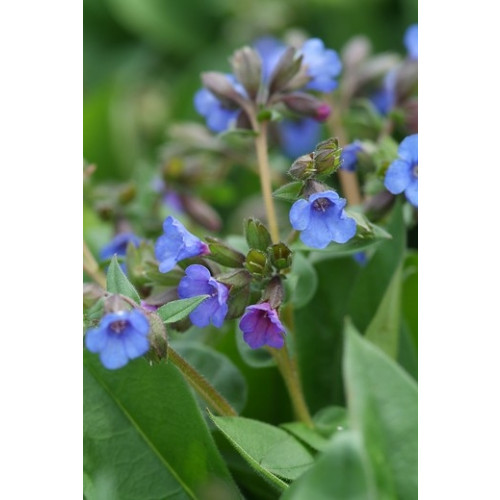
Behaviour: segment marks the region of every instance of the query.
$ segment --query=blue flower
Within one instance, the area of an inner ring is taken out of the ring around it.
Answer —
[[[397,71],[395,67],[385,75],[381,88],[370,97],[371,101],[380,114],[384,116],[388,114],[393,109],[396,104],[397,98],[396,90],[397,76]]]
[[[307,68],[307,74],[311,77],[311,81],[304,88],[324,92],[329,92],[335,89],[338,85],[335,79],[340,73],[342,69],[341,61],[336,51],[329,49],[325,49],[323,41],[317,38],[313,38],[306,41],[303,45],[300,51],[303,56],[303,63]]]
[[[384,185],[391,193],[396,194],[404,192],[406,197],[410,203],[416,207],[418,206],[418,133],[407,137],[402,141],[398,149],[399,159],[393,161],[387,170]]]
[[[284,339],[285,329],[281,323],[276,310],[272,309],[269,303],[265,302],[247,307],[239,323],[239,327],[242,331],[244,340],[252,349],[256,349],[266,345],[276,348],[282,348],[284,344]]]
[[[85,343],[88,350],[94,353],[99,353],[102,364],[108,369],[117,369],[126,365],[128,361],[141,356],[149,350],[149,342],[148,337],[149,327],[149,323],[144,314],[135,309],[131,311],[122,311],[114,313],[108,313],[102,318],[98,327],[90,329],[86,332],[85,339]]]
[[[346,204],[346,200],[342,198],[334,191],[326,191],[312,194],[308,200],[301,199],[294,203],[291,209],[289,216],[292,227],[296,230],[301,231],[300,238],[305,244],[311,247],[321,249],[326,247],[330,242],[345,243],[356,234],[356,224],[355,220],[347,215],[344,210]]]
[[[409,58],[413,60],[418,60],[418,24],[414,24],[409,27],[406,31],[404,37],[404,43],[408,53]]]
[[[112,258],[115,254],[119,256],[125,256],[127,247],[130,242],[136,247],[138,247],[141,241],[141,239],[132,233],[120,233],[115,236],[110,243],[103,247],[100,252],[100,258],[104,260]]]
[[[305,118],[298,120],[283,120],[278,125],[281,138],[281,145],[284,152],[289,158],[294,159],[300,156],[308,153],[314,150],[316,144],[320,141],[321,133],[321,125],[315,120],[311,118]]]
[[[213,132],[222,132],[228,129],[232,123],[236,121],[237,117],[241,110],[237,107],[229,108],[225,106],[219,99],[206,88],[202,88],[195,94],[194,103],[196,111],[206,119],[207,125]],[[246,93],[242,85],[236,79],[234,75],[230,74],[225,75],[231,82],[235,90],[244,97],[246,97]]]
[[[361,141],[354,141],[353,143],[349,144],[342,148],[341,159],[342,162],[340,168],[351,172],[355,171],[358,160],[357,153],[362,150]]]
[[[178,220],[171,216],[165,219],[163,226],[164,233],[157,241],[155,247],[155,255],[159,263],[159,269],[161,273],[166,273],[173,269],[178,262],[184,259],[204,255],[210,253],[208,245],[186,230],[186,229]]]
[[[197,306],[189,315],[191,322],[198,327],[203,327],[208,326],[211,321],[213,325],[219,328],[221,327],[228,311],[228,307],[227,302],[229,290],[226,286],[216,281],[211,275],[208,269],[201,265],[195,264],[187,267],[185,271],[186,275],[181,280],[178,287],[178,294],[181,299],[193,297],[208,294],[210,296]]]

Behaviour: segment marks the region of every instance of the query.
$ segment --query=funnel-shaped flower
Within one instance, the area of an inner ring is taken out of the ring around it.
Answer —
[[[276,348],[281,348],[284,344],[284,338],[285,330],[281,322],[275,309],[272,309],[268,302],[262,303],[246,307],[245,313],[241,319],[238,327],[243,331],[243,336],[244,340],[252,349],[256,349],[266,345]]]
[[[102,318],[98,327],[90,329],[86,332],[85,339],[85,343],[88,350],[95,353],[99,353],[102,364],[109,369],[117,369],[126,365],[128,361],[141,356],[147,352],[150,346],[148,338],[149,327],[149,323],[144,314],[135,309],[131,311],[122,311],[114,313],[108,313]]]

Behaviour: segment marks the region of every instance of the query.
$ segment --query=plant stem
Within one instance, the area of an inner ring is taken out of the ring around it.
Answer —
[[[259,134],[255,139],[255,144],[261,185],[261,189],[266,211],[270,232],[273,243],[278,243],[280,239],[278,226],[272,194],[271,179],[268,155],[267,136],[267,122],[262,122],[258,130],[254,130]],[[254,128],[257,126],[255,123]]]
[[[101,286],[102,288],[106,289],[106,277],[99,268],[98,264],[87,245],[83,240],[83,268],[86,273],[92,278],[94,282]]]
[[[222,395],[193,367],[176,352],[172,347],[168,346],[168,358],[181,372],[187,381],[204,400],[206,402],[221,416],[237,416],[237,413]]]
[[[362,203],[362,198],[356,173],[345,170],[339,169],[338,174],[343,193],[349,205],[358,205]],[[342,113],[343,107],[340,99],[335,101],[331,98],[330,102],[332,111],[330,116],[329,123],[330,128],[333,134],[338,138],[340,146],[343,147],[348,144],[348,138],[342,122]]]
[[[295,361],[290,358],[286,344],[283,348],[279,349],[270,348],[268,349],[271,353],[276,361],[281,374],[284,380],[292,401],[292,402],[297,418],[310,428],[314,428],[314,424],[308,409],[303,393]]]

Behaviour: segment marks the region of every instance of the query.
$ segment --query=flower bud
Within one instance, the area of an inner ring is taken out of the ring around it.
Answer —
[[[271,279],[263,293],[262,300],[269,303],[272,309],[276,309],[280,307],[284,297],[284,290],[281,278],[282,277],[276,276]]]
[[[237,268],[243,267],[245,260],[245,256],[241,253],[219,240],[212,237],[207,237],[206,239],[211,253],[205,257],[226,267]]]
[[[238,107],[242,100],[242,96],[237,91],[229,79],[223,73],[215,72],[204,72],[201,76],[203,85],[222,102],[224,106],[230,109]]]
[[[195,197],[191,195],[181,194],[180,198],[184,211],[196,222],[207,229],[207,230],[216,232],[220,230],[222,223],[219,215],[212,207],[199,198]]]
[[[288,171],[288,174],[298,180],[305,180],[315,176],[317,172],[315,167],[315,163],[313,157],[313,153],[309,153],[309,154],[301,156],[296,159]]]
[[[251,249],[248,253],[246,257],[245,263],[245,267],[253,274],[257,276],[262,277],[266,276],[270,273],[271,267],[267,255],[263,251],[255,249]]]
[[[371,52],[371,41],[365,36],[360,35],[352,38],[347,42],[342,51],[342,60],[345,71],[347,71],[359,65],[363,61],[367,59]]]
[[[324,175],[324,176],[332,174],[339,168],[341,162],[340,159],[342,150],[338,145],[338,138],[331,138],[318,144],[313,154],[314,162],[318,175]]]
[[[270,78],[269,85],[269,90],[270,94],[284,90],[289,82],[298,74],[302,64],[302,56],[296,57],[297,51],[292,47],[288,47],[279,60]]]
[[[95,303],[105,295],[105,290],[98,285],[91,283],[83,283],[83,303],[84,309],[88,309],[92,307]]]
[[[236,51],[235,51],[230,61],[232,66],[233,72],[237,79],[244,87],[250,98],[255,99],[258,93],[261,81],[262,69],[262,63],[259,54],[253,49],[249,47],[244,47]]]
[[[249,248],[254,249],[265,251],[272,242],[269,232],[265,226],[258,220],[254,218],[250,218],[245,221],[244,229],[245,235]]]
[[[250,283],[242,287],[232,287],[229,293],[229,296],[227,301],[228,309],[226,319],[232,319],[240,317],[244,312],[250,301]]]
[[[227,273],[216,276],[217,281],[228,286],[237,288],[245,286],[249,284],[252,280],[250,273],[246,270],[242,269],[238,269]]]
[[[273,245],[268,249],[268,254],[272,265],[277,269],[281,271],[289,271],[292,263],[292,252],[285,243],[281,242]]]
[[[325,121],[330,114],[331,110],[329,105],[313,96],[312,95],[300,92],[294,92],[283,96],[279,99],[291,110],[301,115],[311,117],[318,121]]]

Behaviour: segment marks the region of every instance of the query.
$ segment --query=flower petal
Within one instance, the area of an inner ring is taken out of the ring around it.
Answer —
[[[311,210],[310,203],[304,199],[300,199],[293,204],[290,211],[289,215],[289,219],[291,224],[294,229],[301,231],[307,228],[309,224],[311,215]]]
[[[108,369],[117,369],[122,367],[127,364],[129,359],[126,353],[125,346],[120,336],[108,336],[108,341],[105,349],[101,351],[100,355],[100,359],[103,365]]]
[[[149,322],[144,314],[139,311],[135,309],[129,313],[128,318],[135,331],[139,334],[143,336],[147,336],[150,327]]]
[[[405,191],[405,195],[408,200],[413,206],[418,207],[418,178],[414,178],[410,184],[406,189]]]
[[[103,348],[104,349],[107,343],[107,336],[105,328],[100,327],[98,328],[89,329],[86,333],[85,338],[85,344],[88,350],[94,353],[100,352]]]
[[[141,356],[146,353],[149,349],[150,345],[147,337],[136,331],[132,331],[125,334],[123,334],[121,339],[123,343],[125,351],[129,359],[133,359]]]
[[[356,233],[357,227],[356,223],[354,219],[346,215],[344,211],[343,211],[341,216],[335,220],[331,220],[329,225],[330,235],[333,242],[340,243],[344,243],[354,237]]]
[[[408,186],[412,180],[411,165],[406,161],[397,159],[389,167],[386,173],[384,184],[385,186],[391,193],[396,194],[402,193]]]
[[[300,239],[307,245],[313,248],[323,249],[331,242],[331,236],[329,227],[323,213],[320,214],[312,211],[308,227],[300,233]]]
[[[409,136],[408,136],[403,140],[399,146],[398,151],[398,155],[404,160],[405,160],[413,166],[418,164],[418,134],[414,134]]]

